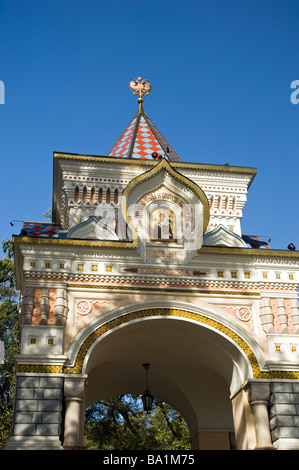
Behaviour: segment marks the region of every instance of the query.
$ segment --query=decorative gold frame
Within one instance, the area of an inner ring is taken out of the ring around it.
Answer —
[[[124,219],[130,228],[132,232],[133,240],[137,239],[137,235],[134,225],[132,228],[132,223],[128,216],[127,209],[127,201],[130,194],[135,187],[140,184],[144,181],[152,177],[162,170],[165,170],[169,173],[176,179],[190,188],[198,195],[203,205],[204,214],[203,221],[203,232],[205,232],[209,222],[210,217],[210,213],[209,202],[203,190],[195,183],[175,170],[166,159],[162,159],[161,161],[154,166],[154,168],[139,175],[128,183],[126,187],[123,192],[122,199],[121,203],[122,215]]]

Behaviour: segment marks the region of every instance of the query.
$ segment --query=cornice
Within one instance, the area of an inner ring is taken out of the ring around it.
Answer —
[[[87,155],[75,154],[59,152],[54,152],[53,155],[54,159],[65,159],[100,162],[103,163],[123,164],[134,165],[149,166],[151,167],[156,165],[158,161],[152,160],[127,159],[114,157]],[[171,162],[171,166],[172,166],[178,169],[184,169],[184,168],[218,172],[220,171],[226,173],[241,173],[251,175],[253,178],[257,172],[257,168],[248,167],[244,167],[221,165],[206,164],[202,163],[180,162]]]
[[[129,290],[151,292],[161,292],[165,293],[170,292],[210,294],[224,295],[259,296],[266,293],[274,293],[296,291],[298,287],[298,283],[274,282],[248,281],[240,280],[235,281],[211,278],[197,279],[191,276],[171,276],[166,275],[132,276],[118,274],[114,275],[96,274],[87,273],[83,274],[66,272],[26,271],[24,275],[26,282],[40,283],[52,281],[55,282],[66,282],[69,287],[91,289],[103,289],[125,291]]]
[[[91,240],[86,240],[61,238],[46,238],[13,236],[13,242],[17,244],[23,244],[46,245],[52,245],[84,247],[92,247],[113,248],[117,249],[118,248],[133,248],[136,246],[136,242],[125,241],[123,242],[119,241]]]
[[[47,245],[53,245],[83,247],[97,247],[114,249],[123,248],[134,248],[138,245],[136,242],[124,241],[125,242],[117,241],[89,240],[49,238],[27,237],[17,235],[13,235],[13,242],[17,244]],[[293,259],[291,258],[299,259],[299,251],[275,250],[266,250],[247,248],[221,247],[203,246],[198,250],[198,254],[213,254],[235,256],[239,256],[265,258],[282,258]]]
[[[228,255],[236,255],[253,256],[261,258],[263,257],[267,258],[272,257],[277,257],[294,258],[299,259],[299,251],[280,250],[274,249],[276,250],[266,249],[258,249],[246,248],[222,247],[202,246],[198,253],[214,253]]]

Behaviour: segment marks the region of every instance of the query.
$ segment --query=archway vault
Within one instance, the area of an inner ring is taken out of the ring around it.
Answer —
[[[130,311],[127,313],[117,314],[111,318],[104,319],[92,328],[87,327],[88,333],[82,334],[81,340],[77,337],[76,346],[72,345],[72,362],[64,367],[64,373],[72,375],[81,374],[85,374],[88,361],[88,355],[97,342],[107,335],[119,328],[130,324],[139,320],[166,318],[179,319],[194,323],[203,327],[211,330],[225,338],[238,349],[240,353],[245,359],[248,365],[248,375],[254,378],[269,378],[269,371],[262,371],[263,361],[263,354],[255,340],[245,333],[242,335],[238,328],[233,329],[231,325],[226,324],[218,319],[212,318],[206,313],[190,311],[185,308],[170,308],[151,307]]]

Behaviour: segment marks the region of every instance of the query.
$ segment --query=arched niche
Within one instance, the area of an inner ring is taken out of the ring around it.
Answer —
[[[210,215],[209,203],[205,194],[196,184],[175,170],[164,158],[155,167],[133,179],[124,190],[122,198],[122,214],[130,228],[134,239],[138,239],[139,243],[143,244],[148,242],[172,240],[177,243],[194,242],[197,249],[201,247],[203,234],[207,227]],[[165,235],[161,238],[152,236],[154,230],[155,216],[159,214],[165,219]],[[177,236],[170,235],[170,226]]]

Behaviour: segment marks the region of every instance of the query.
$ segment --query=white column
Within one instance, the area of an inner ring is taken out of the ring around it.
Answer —
[[[63,447],[68,450],[82,448],[82,435],[81,428],[84,422],[82,424],[82,410],[85,400],[85,387],[86,379],[81,377],[80,378],[74,377],[76,378],[69,378],[65,379],[64,388],[66,410],[65,413],[65,421],[64,440]]]
[[[271,438],[268,410],[270,394],[270,382],[255,382],[251,381],[253,382],[248,383],[246,389],[249,403],[252,409],[253,414],[254,418],[256,435],[256,449],[274,449]]]
[[[262,326],[262,327],[266,333],[266,334],[275,332],[274,331],[274,322],[273,324],[274,317],[271,306],[270,302],[270,298],[266,297],[261,298],[260,309],[260,318]]]
[[[287,334],[288,332],[288,318],[284,302],[284,299],[278,298],[277,301],[277,313],[279,320],[281,328],[281,332],[284,334]]]
[[[291,299],[292,318],[296,334],[297,333],[299,332],[299,307],[298,300],[297,298],[295,299]]]

